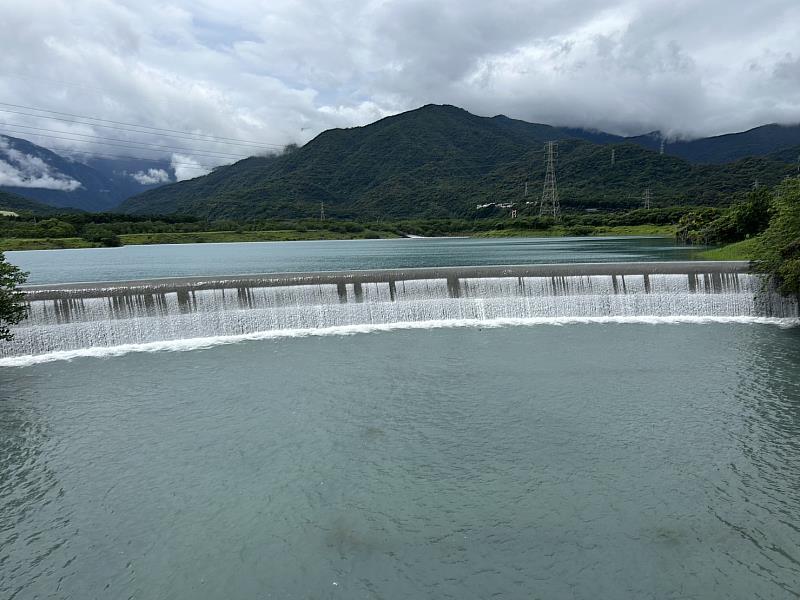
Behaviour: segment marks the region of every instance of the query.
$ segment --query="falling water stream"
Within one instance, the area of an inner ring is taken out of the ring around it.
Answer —
[[[593,264],[390,270],[338,273],[283,274],[232,278],[185,278],[121,283],[31,287],[28,291],[29,319],[17,330],[14,342],[0,346],[0,356],[14,357],[181,340],[244,336],[268,332],[317,332],[335,328],[359,327],[442,326],[573,319],[676,319],[687,318],[732,319],[797,318],[797,305],[764,288],[760,278],[746,272],[746,265],[739,263],[618,263],[612,266]]]

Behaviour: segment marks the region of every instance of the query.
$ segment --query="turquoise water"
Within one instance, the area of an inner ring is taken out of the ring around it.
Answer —
[[[100,348],[97,356],[0,368],[0,598],[235,600],[271,598],[511,598],[777,600],[800,597],[800,327],[748,318],[722,323],[686,314],[698,298],[680,287],[649,297],[663,316],[582,323],[580,318],[493,322],[415,322],[413,326],[278,331],[274,339],[177,339],[142,350]],[[109,280],[180,275],[478,263],[679,259],[689,251],[660,240],[426,240],[140,247],[8,254],[33,272],[32,282]],[[588,296],[563,294],[549,299],[566,310],[592,311]],[[445,291],[422,298],[433,316],[456,302]],[[753,300],[739,296],[706,298],[729,310]],[[132,336],[152,324],[144,318],[130,323]]]
[[[103,360],[86,358],[0,372],[0,597],[232,599],[273,598],[616,598],[787,599],[800,591],[800,349],[798,330],[756,325],[591,325],[414,331],[242,343],[188,352],[133,354]]]
[[[533,238],[485,239],[454,238],[204,244],[137,246],[95,249],[7,252],[7,259],[31,273],[29,284],[124,280],[181,276],[222,275],[304,271],[330,271],[359,269],[569,262],[618,262],[689,259],[696,253],[696,248],[677,245],[671,238]]]

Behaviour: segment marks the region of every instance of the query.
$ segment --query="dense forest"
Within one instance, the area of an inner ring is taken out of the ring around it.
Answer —
[[[478,205],[514,203],[524,209],[540,195],[545,171],[543,143],[558,138],[557,173],[562,206],[567,210],[599,209],[628,210],[640,205],[644,190],[650,188],[653,205],[726,205],[733,194],[752,188],[754,182],[773,187],[796,167],[772,156],[752,157],[725,164],[696,164],[669,154],[662,155],[633,142],[603,143],[614,137],[527,123],[502,117],[483,118],[452,106],[427,106],[362,127],[326,131],[301,148],[292,148],[280,155],[249,158],[195,179],[161,187],[126,200],[119,210],[134,214],[186,213],[205,218],[261,219],[266,218],[299,219],[317,216],[323,203],[327,215],[338,219],[475,218]]]

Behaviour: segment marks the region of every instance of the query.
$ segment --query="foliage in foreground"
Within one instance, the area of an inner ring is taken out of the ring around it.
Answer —
[[[783,294],[800,296],[800,178],[792,178],[784,181],[776,190],[772,205],[770,224],[759,238],[755,253],[755,269],[772,276]]]
[[[27,273],[23,272],[17,267],[7,262],[4,255],[0,252],[0,340],[10,340],[13,336],[10,330],[10,326],[19,323],[26,315],[26,309],[23,294],[17,290],[17,286],[25,282],[27,278]]]
[[[772,193],[766,189],[762,188],[749,193],[726,209],[722,210],[716,208],[706,207],[687,213],[680,218],[677,237],[684,243],[706,245],[730,243],[740,241],[757,235],[766,229],[770,221]]]

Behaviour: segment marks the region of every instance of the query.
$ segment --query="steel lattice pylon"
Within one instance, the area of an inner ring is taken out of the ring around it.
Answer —
[[[555,170],[555,161],[557,157],[557,143],[550,141],[545,144],[546,168],[546,172],[539,212],[540,216],[551,215],[558,221],[560,217],[560,209]]]

